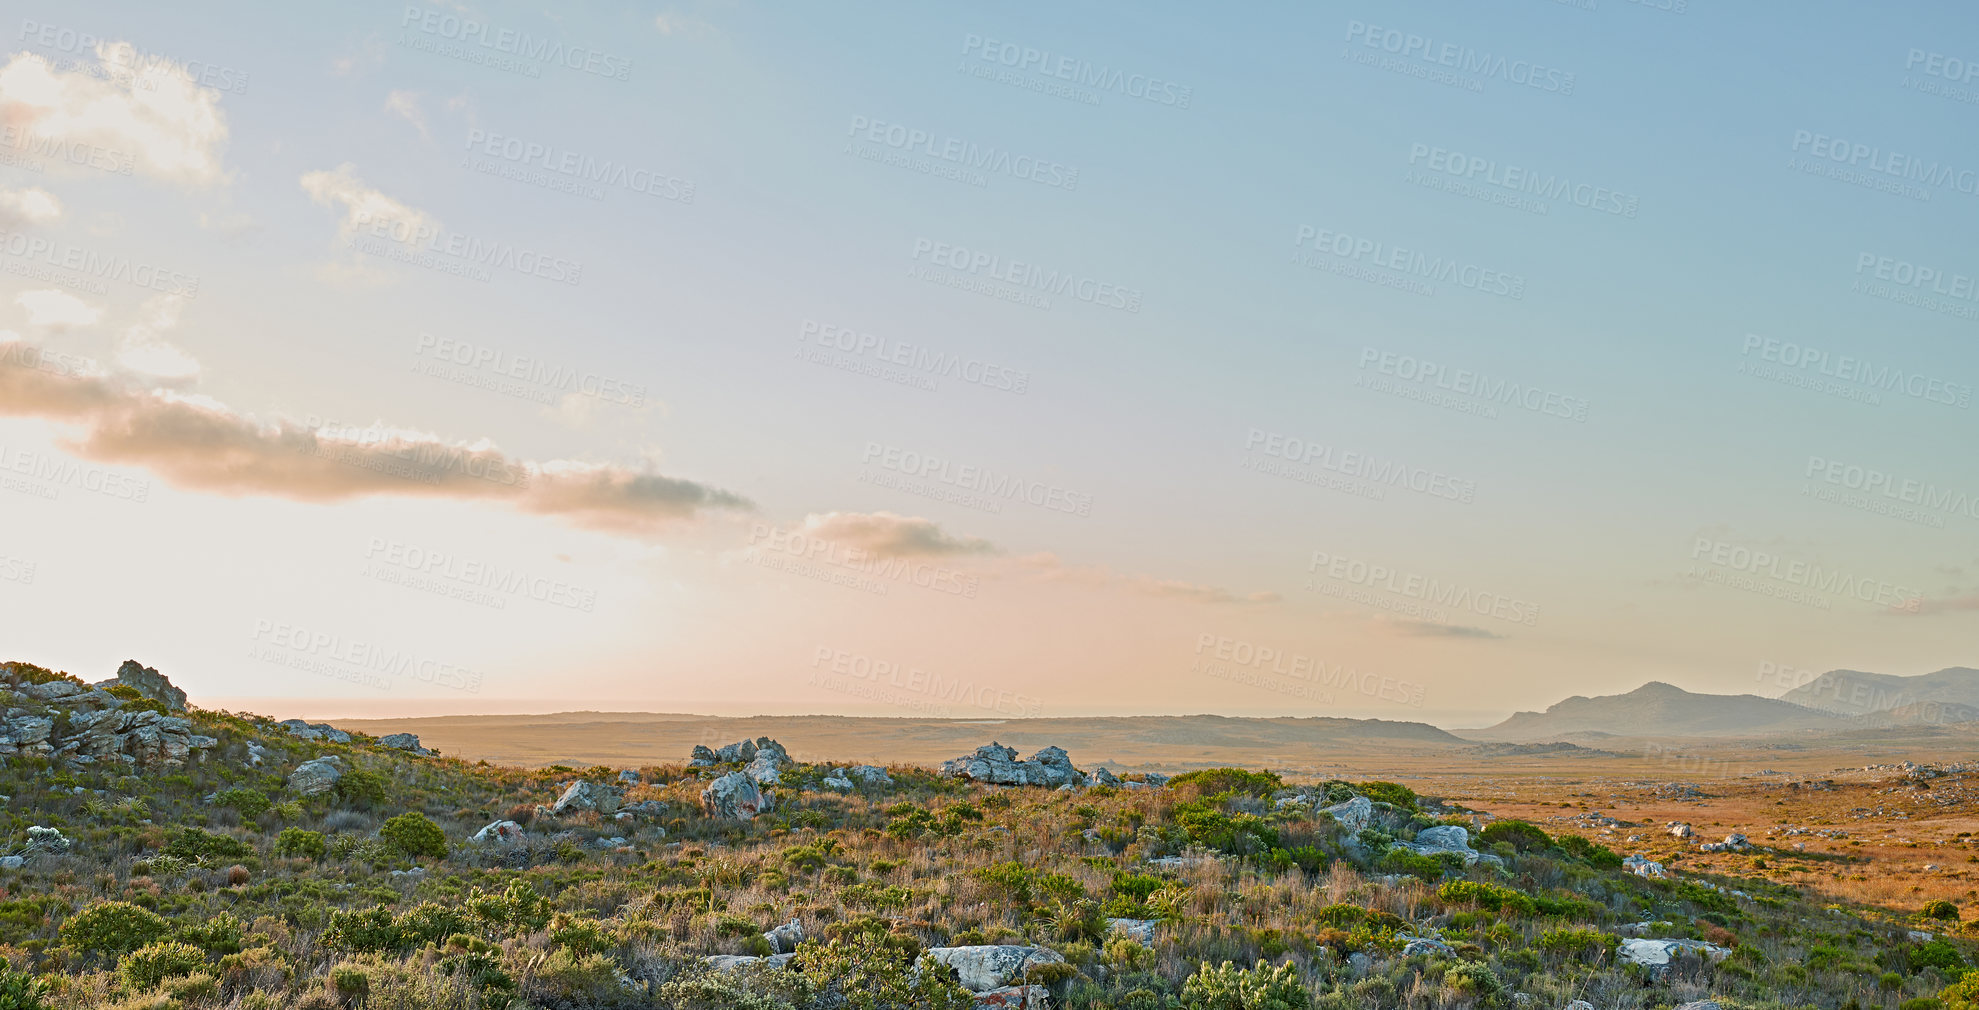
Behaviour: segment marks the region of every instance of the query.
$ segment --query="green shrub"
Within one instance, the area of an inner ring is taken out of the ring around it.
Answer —
[[[0,1010],[49,1010],[45,1000],[48,994],[48,986],[30,975],[14,970],[10,963],[0,959]]]
[[[1477,962],[1460,962],[1451,966],[1445,973],[1442,980],[1444,987],[1459,994],[1467,1000],[1495,1004],[1502,1000],[1505,988],[1503,983],[1488,965]]]
[[[375,905],[360,909],[339,909],[331,913],[328,925],[321,936],[321,943],[331,950],[350,953],[369,952],[384,952],[398,949],[402,944],[402,935],[389,908]]]
[[[1414,791],[1397,783],[1384,781],[1371,781],[1357,784],[1356,788],[1371,801],[1390,804],[1399,808],[1410,811],[1417,809],[1418,797]]]
[[[216,806],[233,808],[249,820],[257,819],[271,808],[271,802],[265,793],[257,789],[249,788],[234,788],[218,793],[214,801]]]
[[[286,857],[301,857],[319,860],[325,857],[328,849],[323,833],[297,828],[284,828],[280,833],[275,844],[275,850],[278,855]]]
[[[1940,991],[1938,998],[1943,1006],[1943,1010],[1979,1010],[1979,971],[1967,971],[1958,980]]]
[[[1919,997],[1900,1002],[1897,1010],[1944,1010],[1942,1001],[1934,997]]]
[[[1250,970],[1237,968],[1232,962],[1226,961],[1216,968],[1204,962],[1196,974],[1185,981],[1181,995],[1182,1004],[1192,1010],[1309,1010],[1312,1004],[1310,995],[1300,982],[1296,970],[1289,963],[1272,968],[1261,960]]]
[[[380,827],[380,837],[396,850],[409,856],[443,858],[448,854],[448,843],[443,829],[420,812],[412,811],[390,818]]]
[[[947,969],[929,958],[917,967],[910,956],[871,930],[845,934],[838,942],[820,946],[808,953],[802,964],[803,975],[818,992],[831,994],[833,1005],[842,1005],[849,1010],[883,1010],[894,1007],[913,1007],[919,1010],[971,1010],[976,1005],[973,995],[952,981]]]
[[[1473,904],[1491,911],[1530,914],[1537,910],[1531,897],[1518,890],[1491,883],[1465,880],[1453,880],[1442,883],[1436,892],[1439,899],[1448,904]]]
[[[1282,779],[1275,772],[1254,772],[1237,768],[1214,768],[1186,772],[1172,778],[1169,783],[1170,788],[1192,787],[1198,796],[1209,796],[1230,793],[1243,793],[1262,798],[1283,787]]]
[[[196,863],[240,859],[252,854],[251,846],[230,836],[212,833],[196,827],[186,826],[164,848],[165,854]]]
[[[1623,856],[1608,848],[1578,835],[1565,835],[1556,840],[1562,850],[1596,868],[1604,870],[1618,870],[1623,864]]]
[[[388,782],[382,775],[359,768],[352,768],[341,776],[334,787],[336,795],[345,803],[360,809],[369,809],[385,803]]]
[[[152,943],[124,956],[118,967],[118,977],[125,987],[136,992],[147,992],[157,987],[168,978],[190,975],[206,966],[206,956],[203,951],[188,944],[175,941]]]
[[[1945,900],[1934,900],[1923,906],[1922,913],[1925,917],[1945,921],[1956,922],[1960,920],[1960,914],[1956,906],[1952,902]]]
[[[1966,961],[1956,947],[1943,939],[1935,939],[1920,945],[1910,953],[1909,962],[1913,970],[1935,968],[1949,975],[1960,973],[1966,966]]]
[[[411,946],[427,942],[438,943],[468,928],[467,918],[455,908],[431,902],[424,902],[396,917],[394,924],[398,945]]]
[[[62,923],[58,932],[63,942],[69,946],[84,952],[122,954],[147,945],[163,937],[168,931],[167,921],[155,913],[124,901],[106,901],[89,906]]]
[[[1520,820],[1499,820],[1486,825],[1479,833],[1479,838],[1488,843],[1508,842],[1520,853],[1543,851],[1553,846],[1554,841],[1544,830],[1533,824]]]
[[[241,949],[244,929],[241,921],[230,913],[223,912],[203,920],[181,921],[174,928],[174,939],[193,945],[211,954],[220,955],[236,953]]]

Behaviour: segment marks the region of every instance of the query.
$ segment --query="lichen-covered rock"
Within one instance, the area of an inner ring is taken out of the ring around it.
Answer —
[[[1015,984],[1021,986],[1027,972],[1034,966],[1065,963],[1063,957],[1049,948],[1013,945],[975,945],[967,946],[930,948],[925,952],[954,971],[957,981],[965,988],[975,993],[986,993]]]
[[[1666,877],[1666,869],[1662,863],[1650,859],[1640,854],[1634,854],[1623,860],[1623,867],[1629,872],[1642,877],[1659,879]]]
[[[879,788],[892,787],[895,783],[890,774],[883,768],[873,765],[857,765],[848,770],[844,776],[870,787]]]
[[[703,790],[701,797],[704,810],[711,817],[728,820],[750,820],[755,816],[773,809],[773,800],[759,789],[758,783],[747,775],[739,771],[729,773],[714,780]]]
[[[785,953],[762,957],[743,955],[710,955],[704,958],[704,962],[713,970],[725,972],[760,964],[773,968],[787,968],[793,955]]]
[[[344,773],[342,758],[330,754],[300,764],[289,774],[288,787],[304,797],[322,794],[334,788]]]
[[[1109,931],[1127,936],[1145,946],[1152,946],[1156,930],[1160,923],[1159,919],[1139,919],[1110,917],[1106,919]]]
[[[1649,970],[1651,979],[1660,979],[1666,974],[1673,959],[1685,953],[1695,953],[1711,963],[1720,961],[1730,954],[1729,949],[1703,941],[1683,939],[1637,939],[1624,939],[1618,947],[1617,954],[1620,960],[1639,965]]]
[[[504,844],[517,842],[526,837],[522,826],[515,821],[503,819],[492,822],[475,833],[471,838],[473,842],[488,844]]]
[[[1063,749],[1053,746],[1040,749],[1029,762],[1017,760],[1015,749],[994,742],[980,747],[971,754],[944,762],[940,770],[943,776],[968,778],[974,781],[1003,785],[1032,785],[1052,787],[1083,784],[1086,776],[1076,769]]]
[[[325,740],[336,743],[351,743],[350,734],[327,724],[312,724],[300,719],[288,719],[277,724],[295,736],[304,740]]]
[[[409,733],[394,733],[379,738],[378,742],[381,747],[404,751],[420,756],[426,756],[432,753],[429,749],[423,747],[417,735]]]
[[[159,702],[174,712],[184,712],[187,707],[187,694],[182,690],[172,685],[168,679],[153,668],[148,668],[134,660],[126,660],[119,668],[115,678],[97,683],[98,688],[120,685],[131,687],[144,697]]]
[[[778,926],[763,934],[764,939],[769,943],[773,953],[790,953],[795,951],[804,938],[804,931],[799,921],[794,918],[785,924]]]
[[[571,784],[551,807],[549,813],[557,818],[581,811],[592,811],[608,816],[617,812],[623,802],[623,792],[619,788],[584,780],[580,780]]]
[[[1414,841],[1398,844],[1420,855],[1434,855],[1442,853],[1451,853],[1460,857],[1466,866],[1476,863],[1480,855],[1469,846],[1467,829],[1458,825],[1441,825],[1420,830]]]
[[[1373,810],[1372,803],[1367,797],[1356,795],[1343,802],[1322,808],[1318,812],[1329,816],[1351,832],[1356,834],[1369,826]]]

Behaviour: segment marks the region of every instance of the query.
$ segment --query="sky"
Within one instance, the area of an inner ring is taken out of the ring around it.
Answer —
[[[1457,728],[1657,679],[1696,691],[1777,695],[1831,668],[1911,675],[1974,662],[1979,633],[1979,257],[1979,43],[1969,6],[1637,0],[1199,5],[596,3],[209,5],[195,15],[138,4],[17,3],[0,62],[0,653],[96,679],[137,658],[209,705],[314,717],[592,710],[995,718],[1191,712],[1420,720]]]

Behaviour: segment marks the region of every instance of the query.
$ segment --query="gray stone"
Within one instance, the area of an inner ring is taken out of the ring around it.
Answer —
[[[790,953],[795,951],[804,938],[804,930],[798,920],[794,918],[785,924],[778,926],[763,934],[764,938],[770,945],[773,953]]]
[[[1161,921],[1157,919],[1141,919],[1108,917],[1106,921],[1110,932],[1120,933],[1146,946],[1152,946],[1156,929]]]
[[[639,772],[632,769],[621,769],[618,774],[618,780],[621,784],[630,785],[639,784],[642,780]]]
[[[409,733],[393,733],[378,739],[378,743],[381,747],[409,752],[422,757],[433,753],[422,746],[417,735]]]
[[[608,816],[616,812],[623,803],[623,792],[619,788],[584,780],[580,780],[571,784],[550,809],[551,816],[560,817],[582,811],[592,811]]]
[[[161,703],[174,712],[184,712],[187,707],[187,696],[184,691],[172,685],[168,679],[153,668],[148,668],[134,660],[127,660],[120,666],[115,679],[98,683],[97,687],[106,687],[119,684],[133,688],[144,697]]]
[[[1564,1010],[1595,1010],[1595,1006],[1587,1001],[1583,1000],[1573,1000],[1567,1004]]]
[[[1651,860],[1640,854],[1634,854],[1623,860],[1623,866],[1629,872],[1642,877],[1660,879],[1666,877],[1666,869],[1662,863]]]
[[[825,788],[843,792],[848,792],[854,788],[854,783],[841,773],[835,772],[824,778],[821,783]]]
[[[1049,948],[1012,945],[975,945],[967,946],[930,948],[925,952],[954,971],[957,981],[972,993],[986,993],[1016,984],[1021,985],[1029,968],[1046,964],[1064,963],[1062,956]]]
[[[867,786],[877,788],[888,788],[895,784],[893,778],[884,768],[873,765],[857,765],[848,770],[845,776]]]
[[[1466,866],[1476,863],[1480,855],[1469,846],[1467,828],[1455,825],[1445,825],[1422,829],[1414,841],[1397,844],[1421,855],[1434,855],[1442,853],[1453,853],[1460,857]]]
[[[1405,942],[1401,952],[1404,957],[1420,954],[1430,954],[1448,957],[1455,955],[1454,948],[1440,940],[1434,938],[1399,935],[1396,938]]]
[[[994,743],[977,748],[974,753],[947,761],[941,766],[940,774],[951,777],[960,777],[979,782],[1002,785],[1034,785],[1052,787],[1083,784],[1085,776],[1075,768],[1064,750],[1054,746],[1040,749],[1029,762],[1016,760],[1016,750]]]
[[[974,994],[973,1006],[979,1010],[1047,1010],[1051,1005],[1049,990],[1043,985],[1017,985],[998,988]]]
[[[727,820],[751,820],[754,816],[771,811],[774,805],[771,797],[760,790],[758,783],[747,775],[739,771],[729,773],[714,780],[703,790],[701,797],[704,810],[709,816]]]
[[[787,968],[792,957],[792,954],[774,954],[767,957],[760,957],[744,955],[711,955],[704,958],[704,962],[716,971],[726,972],[758,965],[779,969]]]
[[[344,773],[343,762],[339,756],[329,755],[298,764],[288,777],[288,787],[305,797],[322,794],[333,789]]]
[[[1712,964],[1722,960],[1730,953],[1729,949],[1702,941],[1683,939],[1624,939],[1618,947],[1618,959],[1647,968],[1652,979],[1660,979],[1666,974],[1673,958],[1685,953],[1696,953]]]
[[[514,821],[505,819],[492,822],[475,833],[471,838],[473,842],[488,844],[507,844],[523,840],[526,836],[521,825]]]
[[[1343,802],[1322,808],[1319,813],[1327,814],[1350,831],[1357,834],[1370,825],[1373,808],[1372,803],[1367,797],[1356,795]]]
[[[25,864],[25,858],[18,855],[9,855],[0,858],[0,870],[17,870],[22,868]]]

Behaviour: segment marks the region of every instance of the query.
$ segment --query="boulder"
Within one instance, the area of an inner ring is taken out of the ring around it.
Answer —
[[[26,860],[23,856],[15,855],[0,857],[0,870],[17,870],[23,868]]]
[[[1573,1000],[1567,1004],[1564,1010],[1595,1010],[1595,1006],[1587,1001],[1583,1000]]]
[[[1700,851],[1715,852],[1740,852],[1748,850],[1750,846],[1747,837],[1740,833],[1730,833],[1722,842],[1705,844],[1700,846]]]
[[[1121,781],[1109,770],[1102,766],[1094,769],[1086,778],[1086,786],[1100,786],[1117,787]]]
[[[776,754],[766,750],[759,750],[744,769],[744,773],[760,785],[770,785],[779,783],[781,764]]]
[[[658,817],[663,816],[669,812],[669,806],[664,802],[650,799],[623,804],[615,816],[622,817],[630,816],[647,817]]]
[[[1327,814],[1350,831],[1357,834],[1370,825],[1373,807],[1368,797],[1356,795],[1343,802],[1322,808],[1319,813]]]
[[[1642,877],[1660,879],[1666,877],[1666,868],[1659,862],[1651,860],[1640,854],[1634,854],[1623,860],[1623,867],[1629,872]]]
[[[55,680],[42,683],[22,685],[18,690],[32,698],[48,704],[60,704],[79,697],[87,692],[88,688],[69,680]]]
[[[987,993],[1001,988],[1022,984],[1029,969],[1042,964],[1064,963],[1062,956],[1049,948],[1014,945],[974,945],[966,946],[930,948],[925,952],[953,971],[958,982],[973,993]]]
[[[711,766],[716,763],[716,755],[712,750],[704,745],[696,744],[692,750],[689,767],[704,767]]]
[[[1430,954],[1439,956],[1450,957],[1455,955],[1455,950],[1445,942],[1434,938],[1397,935],[1397,939],[1405,942],[1400,954],[1405,957],[1417,954]]]
[[[618,772],[618,781],[624,785],[634,785],[639,784],[642,780],[640,773],[632,769],[624,769]]]
[[[793,955],[785,953],[762,957],[743,955],[709,955],[703,961],[714,970],[723,972],[736,970],[759,964],[778,969],[786,968]]]
[[[303,740],[324,740],[335,743],[348,743],[352,740],[348,733],[326,724],[312,724],[300,719],[291,719],[277,723],[290,733]]]
[[[773,953],[793,953],[804,938],[804,931],[798,920],[794,919],[763,934],[764,939],[769,943]]]
[[[1052,787],[1084,784],[1085,776],[1075,768],[1064,750],[1054,746],[1044,748],[1037,752],[1029,762],[1017,760],[1015,750],[993,742],[978,748],[972,754],[950,760],[941,765],[940,774],[951,777],[960,777],[983,783],[1003,785],[1035,785]]]
[[[393,733],[378,739],[378,744],[382,747],[404,751],[420,756],[430,755],[432,752],[422,746],[417,735],[409,733]]]
[[[1152,946],[1156,929],[1161,921],[1157,919],[1141,919],[1109,917],[1106,920],[1109,931],[1122,934],[1146,946]]]
[[[759,789],[758,782],[740,771],[728,773],[714,780],[703,790],[701,797],[704,810],[709,816],[727,820],[749,820],[758,814],[773,810],[773,800]]]
[[[288,787],[305,797],[322,794],[333,789],[344,773],[343,760],[333,754],[301,763],[288,776]]]
[[[848,770],[845,776],[867,786],[877,788],[889,788],[895,784],[893,778],[884,768],[873,765],[857,765]]]
[[[1679,1006],[1676,1010],[1721,1010],[1721,1005],[1715,1000],[1699,1000],[1685,1003]]]
[[[821,783],[825,788],[843,792],[848,792],[854,788],[854,783],[840,771],[834,770],[832,774],[824,778]]]
[[[184,691],[173,686],[168,679],[153,668],[148,668],[134,660],[126,660],[120,665],[115,678],[98,683],[96,687],[105,688],[115,685],[127,686],[136,690],[144,697],[161,703],[174,712],[184,712],[187,707],[187,696]]]
[[[478,843],[490,843],[505,844],[521,841],[525,836],[522,826],[515,821],[503,819],[492,822],[471,836],[471,840]]]
[[[582,811],[592,811],[608,816],[616,812],[623,803],[623,793],[619,788],[584,780],[580,780],[571,784],[549,810],[552,816],[561,817]]]
[[[1637,939],[1624,939],[1618,947],[1618,959],[1640,965],[1648,969],[1652,979],[1660,979],[1666,974],[1673,958],[1685,953],[1695,953],[1712,963],[1723,960],[1730,953],[1729,949],[1702,941],[1683,939]]]
[[[1679,839],[1688,840],[1695,834],[1690,823],[1677,821],[1679,822],[1670,822],[1667,826],[1669,834]]]
[[[1454,825],[1444,825],[1421,829],[1413,842],[1397,843],[1403,847],[1421,855],[1434,855],[1447,852],[1458,855],[1466,866],[1476,863],[1480,855],[1468,844],[1468,832],[1465,827]]]

